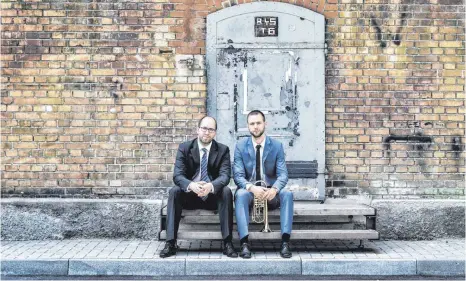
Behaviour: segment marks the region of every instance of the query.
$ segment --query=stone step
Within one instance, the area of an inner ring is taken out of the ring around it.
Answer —
[[[373,230],[296,230],[292,232],[292,239],[295,240],[366,240],[379,239],[379,235],[377,231]],[[178,231],[178,239],[195,240],[222,240],[220,231],[190,231],[188,232]],[[280,240],[281,236],[280,231],[267,233],[257,232],[249,232],[249,238],[256,240]],[[166,232],[165,230],[160,233],[160,239],[162,240],[166,239]],[[235,231],[233,235],[233,239],[239,239],[238,235]]]
[[[339,204],[321,204],[309,202],[295,201],[294,204],[294,216],[365,216],[369,215],[370,216],[375,215],[375,209],[369,206],[362,204],[343,205]],[[217,216],[214,211],[204,210],[183,210],[183,217],[192,216]],[[280,211],[281,210],[277,209],[269,212],[269,216],[279,216]],[[164,207],[162,211],[162,215],[166,216],[166,207]]]
[[[297,223],[293,221],[293,231],[298,230],[349,230],[366,229],[364,225],[360,225],[356,226],[352,223],[342,224],[344,223],[321,224],[301,223]],[[180,223],[179,227],[179,231],[220,231],[220,223],[214,224],[186,224]],[[249,231],[259,231],[263,229],[263,224],[257,224],[253,223],[249,225]],[[280,223],[270,223],[269,225],[272,231],[280,231]],[[233,232],[237,231],[237,225],[235,222],[233,225]]]
[[[307,223],[318,224],[343,223],[352,223],[353,219],[347,216],[295,216],[293,219],[293,223],[296,224],[302,223],[309,224]],[[194,216],[189,214],[185,216],[185,210],[183,210],[182,216],[183,216],[180,222],[182,224],[194,224],[215,225],[219,225],[220,221],[217,213],[212,212],[212,216],[208,215],[209,216]],[[269,223],[280,223],[280,215],[269,215]],[[236,222],[235,215],[233,218],[235,224]]]

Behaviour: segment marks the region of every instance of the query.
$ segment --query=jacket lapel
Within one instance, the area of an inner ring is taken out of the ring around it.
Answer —
[[[271,150],[272,148],[272,146],[271,141],[269,137],[266,137],[266,142],[265,142],[263,154],[262,159],[262,165],[265,162],[266,158]]]
[[[199,153],[198,142],[197,138],[192,142],[194,142],[192,147],[190,151],[194,162],[194,167],[196,167],[200,166],[200,157]]]
[[[252,140],[251,137],[248,137],[248,139],[246,143],[247,147],[247,150],[249,154],[249,156],[253,164],[253,167],[255,167],[255,151],[252,144]]]
[[[211,148],[209,152],[208,166],[211,167],[213,167],[218,154],[218,146],[215,140],[213,140],[212,143]]]

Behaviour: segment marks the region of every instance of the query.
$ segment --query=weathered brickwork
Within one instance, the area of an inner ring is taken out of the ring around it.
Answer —
[[[178,144],[194,136],[197,119],[206,113],[205,36],[205,15],[220,9],[244,3],[236,0],[225,1],[177,0],[79,1],[2,1],[2,8],[2,125],[2,195],[21,194],[35,196],[157,196],[172,184],[172,165]],[[464,198],[464,115],[464,54],[465,48],[464,3],[460,0],[313,0],[288,2],[324,14],[326,18],[326,37],[328,48],[326,67],[326,158],[328,174],[327,190],[328,196],[369,195],[387,198],[429,197],[442,198]]]
[[[410,1],[368,0],[357,4],[352,1],[341,2],[338,18],[329,19],[327,33],[329,52],[327,67],[327,161],[332,180],[327,183],[336,195],[357,193],[376,194],[385,197],[452,196],[464,196],[464,92],[464,7],[460,1],[436,1],[422,0]]]

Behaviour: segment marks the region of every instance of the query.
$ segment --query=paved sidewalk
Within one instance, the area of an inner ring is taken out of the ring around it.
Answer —
[[[221,255],[220,242],[200,241],[179,241],[180,250],[176,256],[161,260],[158,255],[165,242],[134,240],[96,240],[2,241],[1,256],[1,271],[4,276],[33,275],[77,276],[178,276],[201,275],[290,275],[325,276],[329,275],[384,276],[410,276],[415,275],[438,276],[465,276],[465,239],[450,239],[446,240],[422,241],[381,241],[365,242],[365,249],[357,249],[358,243],[345,241],[294,241],[292,245],[294,250],[292,259],[282,259],[278,253],[280,242],[252,242],[253,259],[247,260],[239,258],[234,259]]]

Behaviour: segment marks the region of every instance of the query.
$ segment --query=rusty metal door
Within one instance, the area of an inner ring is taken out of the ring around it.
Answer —
[[[251,110],[258,109],[265,113],[268,125],[265,133],[283,142],[291,180],[288,184],[298,190],[312,190],[311,199],[323,200],[325,183],[325,117],[324,26],[324,17],[310,10],[288,4],[273,2],[255,2],[225,9],[208,16],[207,23],[208,113],[217,118],[218,124],[217,140],[228,145],[232,150],[238,139],[250,136],[247,126],[246,117]]]

